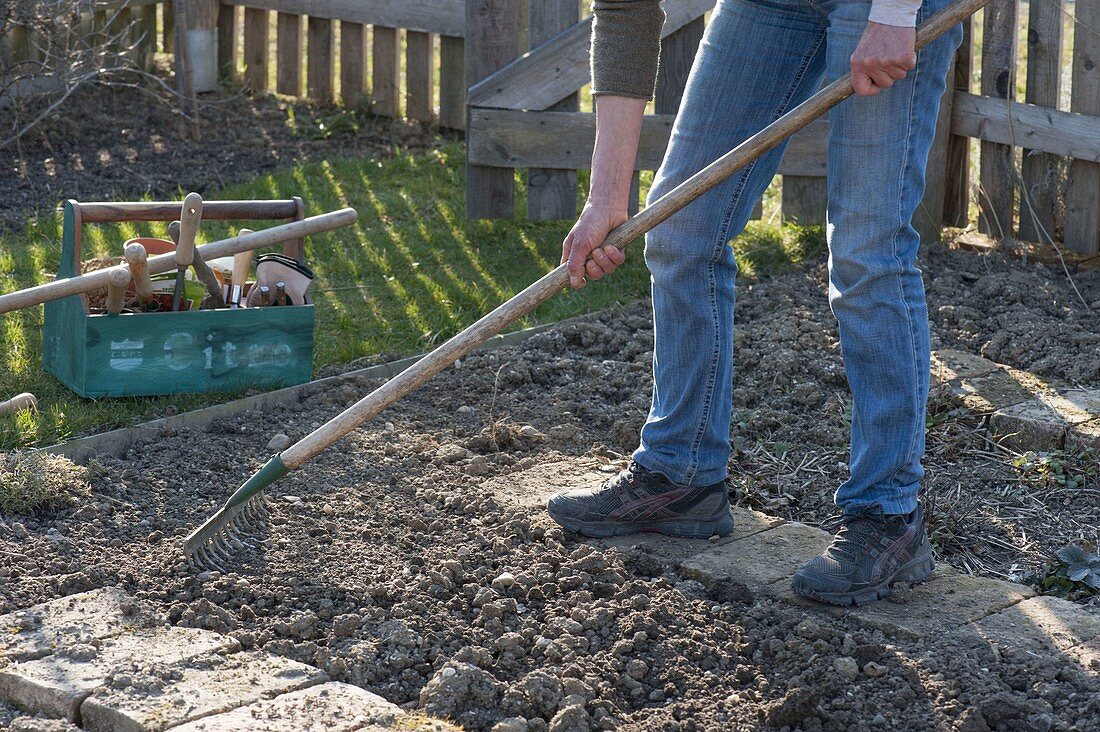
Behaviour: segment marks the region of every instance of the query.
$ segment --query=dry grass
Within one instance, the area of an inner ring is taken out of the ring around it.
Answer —
[[[40,510],[57,508],[73,504],[90,493],[89,470],[75,464],[67,458],[36,451],[28,452],[11,452],[0,461],[0,515],[7,516],[27,514]]]

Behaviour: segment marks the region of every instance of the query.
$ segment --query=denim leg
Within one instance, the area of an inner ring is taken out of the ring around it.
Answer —
[[[644,467],[664,474],[674,482],[687,485],[710,485],[727,477],[732,399],[734,284],[736,267],[729,241],[743,230],[753,207],[773,178],[785,147],[776,148],[686,207],[646,235],[645,258],[652,276],[655,339],[653,363],[654,387],[651,407],[634,459]],[[668,149],[648,198],[655,200],[796,105],[818,87],[825,65],[826,14],[803,0],[722,0],[714,11],[693,66]]]
[[[878,503],[886,513],[908,513],[916,507],[923,472],[926,403],[929,379],[929,324],[921,273],[915,263],[920,239],[911,221],[924,192],[924,169],[934,136],[938,107],[950,63],[962,36],[958,28],[919,52],[916,68],[902,81],[872,97],[852,97],[830,112],[828,189],[829,301],[839,325],[842,354],[853,399],[851,434],[850,478],[836,491],[836,503],[847,512]],[[847,72],[871,5],[870,0],[836,0],[823,4],[829,15],[827,70],[830,80]],[[947,0],[925,0],[918,21],[947,4]]]

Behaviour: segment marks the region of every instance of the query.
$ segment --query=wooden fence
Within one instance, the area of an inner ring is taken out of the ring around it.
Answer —
[[[373,114],[392,117],[402,116],[422,122],[436,121],[445,128],[465,128],[464,8],[461,0],[255,0],[231,0],[222,3],[219,22],[219,68],[229,77],[243,67],[243,81],[256,91],[271,91],[326,103],[338,101],[350,106],[368,105]],[[435,96],[438,71],[438,104]]]
[[[939,224],[964,225],[970,220],[970,202],[978,202],[980,230],[998,238],[1015,237],[1037,242],[1062,241],[1073,251],[1096,255],[1100,245],[1100,0],[1032,0],[1028,7],[1026,55],[1019,49],[1019,0],[995,0],[979,18],[967,24],[966,39],[957,57],[954,80],[943,100],[937,139],[929,161],[927,194],[915,221],[923,236],[938,236]],[[590,17],[580,18],[575,0],[504,0],[467,0],[466,19],[468,93],[467,210],[471,217],[492,218],[514,216],[514,169],[526,169],[527,217],[537,219],[569,218],[577,214],[576,170],[587,167],[594,142],[594,116],[576,110],[577,92],[588,83]],[[645,117],[637,169],[654,169],[660,163],[689,68],[714,0],[679,0],[667,3],[661,63],[653,114]],[[825,217],[828,122],[821,121],[795,135],[782,163],[782,217],[808,223],[819,222]],[[516,15],[528,13],[530,51],[524,38],[512,39],[510,30],[524,27]],[[1072,63],[1070,110],[1064,110],[1063,69]],[[970,138],[981,140],[976,176],[971,169]],[[1025,55],[1020,76],[1025,97],[1018,101],[1017,66]],[[974,42],[976,22],[982,23],[982,44]],[[972,88],[979,69],[980,89]]]

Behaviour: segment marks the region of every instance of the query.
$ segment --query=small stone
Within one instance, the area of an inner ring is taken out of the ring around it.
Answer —
[[[486,474],[489,470],[489,464],[487,459],[484,456],[478,455],[472,458],[467,466],[466,465],[465,471],[467,474],[476,476]]]
[[[289,447],[292,443],[291,439],[285,433],[276,433],[269,441],[267,445],[267,449],[276,452],[280,452]]]
[[[858,677],[860,670],[858,665],[854,658],[846,656],[836,658],[833,664],[834,671],[849,681],[853,681]]]
[[[510,572],[505,571],[496,577],[492,582],[493,587],[496,589],[507,589],[516,584],[515,576]]]
[[[871,726],[881,726],[885,725],[887,721],[884,715],[878,712],[871,721]]]
[[[461,405],[457,410],[458,413],[463,414],[469,414],[475,412],[474,408],[468,405]]]
[[[647,674],[649,670],[648,664],[642,659],[635,658],[629,661],[626,665],[626,671],[627,675],[636,680],[642,680]]]
[[[396,426],[391,422],[386,422],[384,426],[384,432],[392,433],[396,431]]]
[[[539,431],[538,429],[531,425],[525,425],[520,428],[519,433],[521,437],[528,439],[541,441],[547,439],[547,435]]]
[[[491,728],[491,732],[528,732],[529,727],[526,719],[519,717],[511,717],[500,721]]]
[[[888,672],[888,668],[885,666],[872,661],[865,664],[863,668],[863,673],[869,677],[874,678],[880,677],[884,675]]]

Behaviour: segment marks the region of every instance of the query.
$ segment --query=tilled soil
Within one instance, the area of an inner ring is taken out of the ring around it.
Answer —
[[[222,420],[205,431],[167,434],[119,459],[103,458],[91,475],[92,495],[87,504],[21,520],[0,520],[0,612],[111,583],[155,604],[176,623],[231,633],[246,647],[262,648],[320,666],[337,679],[364,686],[394,702],[455,720],[471,730],[537,730],[900,729],[1100,729],[1100,680],[1064,659],[997,651],[971,635],[948,633],[918,640],[891,636],[719,585],[707,589],[640,549],[614,549],[565,534],[536,509],[519,507],[484,485],[543,462],[579,458],[612,471],[633,446],[648,402],[651,333],[646,307],[641,305],[553,328],[518,347],[472,356],[271,489],[270,546],[263,552],[243,555],[231,574],[190,571],[179,558],[180,542],[264,457],[275,432],[299,438],[375,384],[346,385],[313,394],[299,406]],[[830,513],[830,493],[844,477],[846,387],[819,266],[805,266],[742,287],[739,296],[736,440],[732,483],[738,500],[813,521]],[[1059,271],[937,250],[925,260],[937,345],[966,347],[1041,375],[1096,387],[1096,319],[1074,301]],[[932,431],[928,464],[930,496],[959,496],[935,515],[934,528],[950,525],[959,539],[938,544],[947,561],[980,557],[997,574],[1010,574],[1078,535],[1094,535],[1100,516],[1094,487],[1060,502],[1021,481],[965,415],[948,409]],[[1081,273],[1076,283],[1091,301],[1100,301],[1100,277]],[[1028,343],[1000,338],[1007,327]]]
[[[433,136],[419,126],[268,96],[253,97],[236,91],[201,95],[199,139],[190,139],[180,117],[169,108],[130,88],[89,87],[78,92],[59,110],[18,142],[0,150],[0,164],[6,191],[0,199],[0,230],[22,227],[30,217],[48,213],[68,197],[86,201],[176,197],[183,191],[214,191],[276,168],[329,157],[386,156],[396,147],[414,149],[430,146]]]

